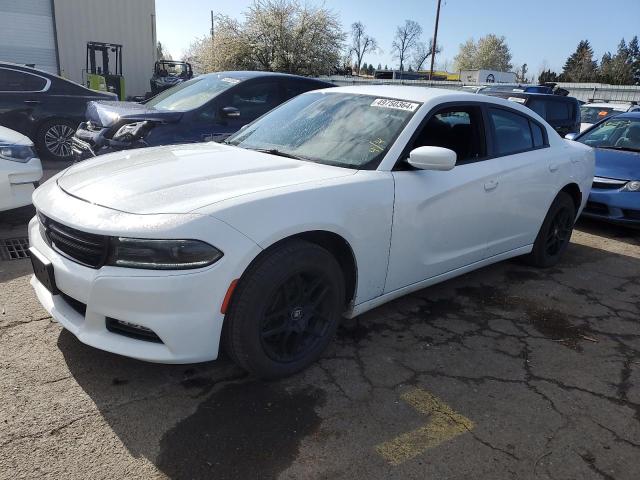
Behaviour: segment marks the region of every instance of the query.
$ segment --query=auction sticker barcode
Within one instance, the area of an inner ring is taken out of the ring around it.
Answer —
[[[374,107],[388,108],[401,110],[414,112],[420,104],[400,100],[379,98],[374,100],[371,106]]]

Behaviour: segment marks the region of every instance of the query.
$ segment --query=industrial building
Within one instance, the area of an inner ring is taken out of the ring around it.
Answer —
[[[36,67],[86,85],[87,42],[102,42],[122,45],[122,72],[125,78],[127,95],[142,95],[149,90],[149,81],[156,58],[156,33],[155,0],[0,0],[0,61],[32,65]]]

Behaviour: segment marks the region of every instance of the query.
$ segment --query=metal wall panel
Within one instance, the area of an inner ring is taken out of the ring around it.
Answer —
[[[52,73],[57,73],[57,66],[53,23],[51,5],[51,0],[1,0],[0,5],[0,61],[5,61],[22,64],[35,64],[36,67]]]
[[[127,95],[142,95],[149,90],[149,80],[151,76],[156,53],[155,10],[155,0],[53,0],[55,13],[59,57],[61,75],[79,83],[84,83],[84,71],[86,67],[86,43],[92,41],[122,44],[123,70]]]

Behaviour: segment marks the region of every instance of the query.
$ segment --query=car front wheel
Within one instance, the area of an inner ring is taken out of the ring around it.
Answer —
[[[318,359],[334,335],[345,307],[344,280],[340,266],[331,253],[318,245],[301,240],[293,240],[278,246],[259,257],[243,276],[234,292],[225,320],[223,331],[223,340],[226,350],[235,362],[248,371],[262,378],[277,378],[290,375],[305,368]]]

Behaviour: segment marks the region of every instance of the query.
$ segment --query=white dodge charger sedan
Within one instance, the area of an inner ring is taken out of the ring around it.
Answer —
[[[183,363],[215,360],[222,345],[240,366],[264,378],[290,375],[316,360],[330,341],[342,316],[352,317],[405,294],[495,262],[520,255],[540,268],[556,264],[566,249],[575,219],[587,201],[594,170],[593,149],[561,138],[542,118],[527,108],[499,98],[417,87],[370,86],[336,88],[304,93],[258,119],[223,143],[192,144],[119,152],[72,166],[37,189],[33,199],[38,212],[29,227],[34,276],[31,283],[46,310],[84,343],[112,352],[153,362]]]
[[[13,130],[0,126],[0,211],[21,207],[30,204],[32,195],[36,184],[41,178],[43,173],[41,163],[34,149],[31,140],[25,136]]]

